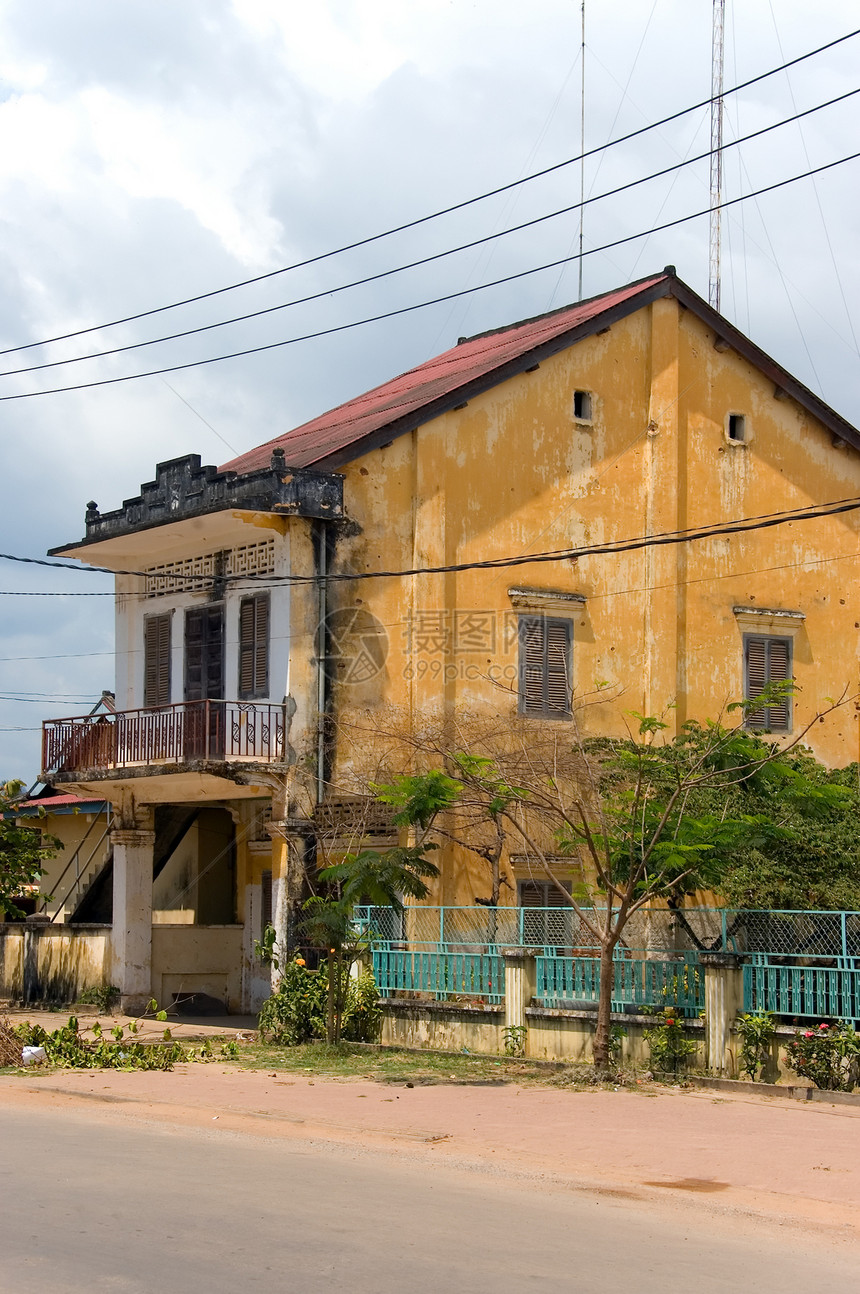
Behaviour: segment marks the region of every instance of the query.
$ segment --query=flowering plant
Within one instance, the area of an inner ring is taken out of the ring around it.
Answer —
[[[652,1070],[656,1073],[671,1073],[676,1075],[679,1068],[686,1068],[687,1058],[697,1051],[696,1043],[687,1037],[683,1018],[675,1014],[675,1008],[669,1007],[657,1013],[657,1024],[652,1028],[645,1031],[645,1038],[649,1045]]]
[[[776,1031],[776,1023],[771,1013],[767,1012],[740,1014],[736,1027],[741,1039],[741,1047],[739,1057],[739,1069],[741,1074],[747,1074],[752,1082],[761,1077],[770,1057],[770,1047]]]
[[[786,1046],[786,1054],[791,1066],[798,1075],[810,1079],[818,1089],[836,1091],[850,1091],[857,1080],[860,1067],[860,1039],[854,1029],[843,1021],[833,1023],[821,1023],[815,1029],[797,1030],[794,1037]]]

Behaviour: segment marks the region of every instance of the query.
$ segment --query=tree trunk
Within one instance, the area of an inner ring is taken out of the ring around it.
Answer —
[[[328,986],[327,991],[327,1005],[326,1034],[327,1042],[332,1045],[335,1041],[335,1000],[336,966],[334,950],[330,948],[327,955]]]
[[[601,944],[600,961],[598,1009],[593,1044],[593,1060],[596,1071],[606,1071],[610,1070],[611,1054],[610,1048],[611,1036],[611,1007],[614,988],[614,958],[615,942]]]
[[[341,952],[337,952],[335,967],[336,982],[335,1005],[335,1043],[339,1044],[341,1040],[342,1022],[345,1005],[345,986],[344,963]]]

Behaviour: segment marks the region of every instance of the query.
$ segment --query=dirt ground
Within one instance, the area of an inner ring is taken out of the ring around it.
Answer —
[[[8,1109],[99,1110],[98,1118],[206,1128],[210,1133],[319,1141],[393,1153],[521,1178],[535,1178],[612,1197],[671,1202],[672,1207],[706,1209],[716,1216],[756,1219],[849,1247],[860,1243],[860,1108],[648,1085],[612,1090],[585,1091],[505,1084],[385,1083],[244,1070],[231,1063],[178,1065],[173,1072],[58,1071],[0,1075],[0,1105]]]

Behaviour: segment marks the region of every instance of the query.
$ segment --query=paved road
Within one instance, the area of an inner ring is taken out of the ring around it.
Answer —
[[[598,1197],[499,1175],[462,1171],[412,1158],[407,1149],[395,1155],[314,1142],[293,1143],[250,1136],[106,1119],[96,1104],[91,1112],[0,1108],[0,1289],[3,1294],[89,1294],[157,1291],[161,1294],[265,1290],[315,1294],[449,1294],[497,1294],[563,1291],[578,1294],[713,1294],[744,1289],[761,1294],[807,1289],[823,1294],[856,1288],[856,1250],[794,1247],[794,1235],[757,1224],[719,1220],[693,1208],[671,1211],[603,1192]]]

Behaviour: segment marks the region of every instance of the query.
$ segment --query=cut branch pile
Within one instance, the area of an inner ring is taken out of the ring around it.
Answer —
[[[20,1040],[13,1033],[7,1019],[0,1018],[0,1067],[17,1066],[22,1065],[22,1046]]]

